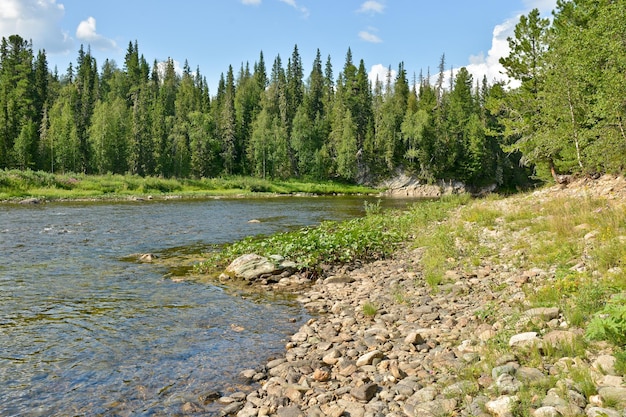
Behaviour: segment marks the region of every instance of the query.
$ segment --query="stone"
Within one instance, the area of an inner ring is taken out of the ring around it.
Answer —
[[[510,338],[509,343],[509,347],[514,347],[531,346],[539,343],[539,339],[536,332],[527,332],[523,333],[517,334]]]
[[[560,311],[558,307],[538,307],[540,308],[535,308],[525,311],[524,315],[531,318],[536,317],[540,318],[547,322],[551,320],[559,317]]]
[[[515,394],[521,389],[522,385],[519,381],[509,374],[504,373],[497,377],[495,384],[498,388],[500,393],[505,394]]]
[[[516,371],[515,375],[517,379],[524,383],[531,384],[540,381],[546,377],[540,369],[528,367],[521,367]]]
[[[506,396],[501,396],[494,400],[486,402],[485,405],[486,410],[496,417],[513,417],[512,411],[515,405],[520,399],[516,396]]]
[[[354,388],[349,392],[356,400],[368,402],[374,397],[380,387],[375,383],[368,383]]]
[[[233,402],[223,407],[219,412],[220,416],[227,416],[232,415],[236,413],[244,407],[244,403],[242,402]]]
[[[598,371],[604,374],[609,375],[617,375],[615,368],[615,364],[616,360],[615,356],[609,355],[601,355],[592,363],[592,367]]]
[[[561,415],[560,414],[556,408],[551,406],[544,406],[539,408],[534,412],[533,416],[536,417],[558,417]]]
[[[225,273],[228,275],[233,277],[250,281],[254,280],[265,274],[275,274],[277,271],[277,266],[267,258],[256,254],[248,254],[240,256],[236,259],[226,268]]]
[[[598,407],[591,407],[586,410],[586,416],[589,417],[623,417],[622,413],[615,410],[606,408]]]
[[[313,379],[319,382],[324,382],[328,381],[331,377],[331,373],[328,370],[319,368],[314,371],[313,375]]]
[[[616,402],[620,408],[626,408],[626,387],[614,387],[603,387],[598,390],[598,393],[602,399],[603,403],[610,402]]]
[[[278,417],[303,417],[305,416],[299,406],[295,405],[291,405],[289,406],[283,407],[279,407],[276,413]]]
[[[425,342],[422,336],[419,332],[411,332],[406,336],[404,341],[406,344],[413,345],[417,345],[421,344]]]
[[[543,336],[543,342],[556,347],[566,345],[572,345],[575,341],[577,336],[575,332],[563,330],[554,330]]]
[[[357,367],[361,367],[367,365],[371,365],[375,359],[379,358],[383,358],[383,353],[379,350],[376,350],[369,352],[361,356],[357,359],[356,364]]]

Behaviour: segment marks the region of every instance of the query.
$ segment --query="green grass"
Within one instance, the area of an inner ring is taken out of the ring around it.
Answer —
[[[194,179],[179,179],[110,174],[104,175],[62,174],[54,174],[38,171],[0,170],[0,200],[10,200],[34,197],[48,200],[97,198],[122,198],[130,196],[146,196],[150,195],[155,197],[174,194],[186,197],[224,195],[251,195],[259,193],[286,194],[311,194],[322,195],[345,194],[372,194],[380,191],[368,187],[337,182],[274,181],[248,177],[237,177]]]
[[[390,210],[384,211],[370,210],[366,216],[342,222],[324,222],[316,227],[308,227],[293,231],[275,234],[270,236],[250,237],[219,248],[214,252],[207,254],[207,260],[199,264],[196,269],[200,272],[212,275],[218,275],[227,264],[239,256],[249,253],[255,253],[262,256],[281,255],[295,262],[301,270],[317,271],[321,264],[331,264],[350,263],[359,260],[373,260],[388,257],[404,242],[412,238],[412,233],[430,223],[444,219],[452,209],[468,201],[466,196],[447,198],[437,201],[427,201],[418,203],[406,211]]]

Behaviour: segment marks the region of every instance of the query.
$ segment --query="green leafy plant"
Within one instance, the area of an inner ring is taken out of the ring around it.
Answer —
[[[594,316],[587,327],[586,333],[587,337],[593,340],[606,340],[613,343],[618,346],[626,346],[626,294],[619,294],[608,300],[603,309]]]

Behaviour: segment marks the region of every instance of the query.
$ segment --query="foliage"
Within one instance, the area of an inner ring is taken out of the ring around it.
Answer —
[[[587,326],[586,334],[590,339],[597,340],[607,340],[621,347],[626,347],[626,295],[620,294],[609,299],[603,309],[596,313]]]
[[[104,175],[66,174],[53,174],[42,171],[0,170],[0,199],[8,199],[32,196],[54,199],[60,198],[109,197],[132,195],[140,196],[168,194],[174,193],[191,196],[266,193],[286,194],[307,193],[319,195],[336,194],[368,194],[376,191],[367,187],[333,182],[273,181],[250,177],[231,177],[204,179],[180,179],[152,177],[144,177],[133,175],[108,174]]]
[[[416,205],[404,212],[390,210],[370,214],[364,217],[342,222],[324,222],[316,227],[309,227],[268,236],[249,237],[208,254],[208,259],[197,266],[199,271],[207,273],[218,273],[230,262],[243,254],[252,253],[265,256],[280,254],[295,262],[302,269],[314,271],[323,264],[350,263],[359,260],[372,260],[386,257],[392,254],[401,242],[406,241],[413,230],[432,221],[443,219],[451,209],[467,202],[467,197],[444,198],[440,201],[425,201]]]

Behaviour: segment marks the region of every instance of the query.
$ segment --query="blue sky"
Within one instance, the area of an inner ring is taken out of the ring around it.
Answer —
[[[511,35],[520,15],[536,7],[547,17],[556,4],[556,0],[451,0],[443,1],[401,0],[176,0],[0,0],[0,37],[16,33],[33,40],[33,50],[46,49],[50,70],[57,66],[60,73],[64,73],[70,62],[75,62],[80,45],[89,46],[100,67],[105,58],[114,59],[121,68],[129,41],[138,41],[139,50],[149,62],[171,58],[181,65],[187,60],[193,71],[199,66],[214,95],[220,74],[225,73],[230,65],[237,71],[242,63],[249,62],[252,67],[262,50],[268,71],[276,55],[280,54],[285,66],[296,44],[304,65],[305,77],[309,74],[316,51],[320,49],[324,63],[330,54],[336,78],[343,66],[347,51],[350,47],[356,65],[362,58],[372,80],[379,76],[382,80],[389,65],[394,71],[403,61],[409,77],[421,71],[435,73],[441,56],[445,52],[447,69],[466,66],[477,80],[485,74],[489,80],[502,77],[497,61],[499,57],[508,54],[506,37]]]

